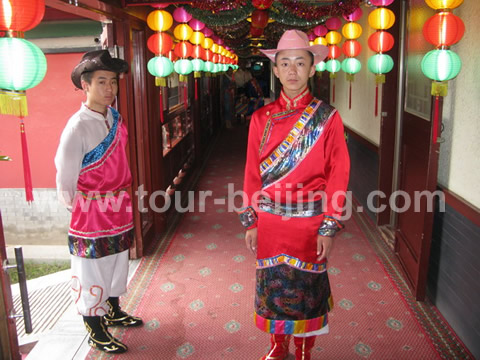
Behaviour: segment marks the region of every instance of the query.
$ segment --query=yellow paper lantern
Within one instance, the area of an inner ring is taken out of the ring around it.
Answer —
[[[164,10],[155,10],[150,13],[149,14],[147,18],[147,23],[150,28],[155,31],[167,31],[172,26],[173,22],[173,18],[170,13]]]
[[[335,31],[330,31],[326,34],[325,38],[328,44],[333,45],[335,45],[341,42],[342,38],[342,36],[339,32]]]
[[[219,45],[214,42],[213,43],[210,49],[213,53],[218,53]]]
[[[192,43],[196,45],[200,45],[203,44],[205,37],[203,33],[199,31],[194,31],[191,36],[189,40]]]
[[[349,22],[344,25],[342,29],[342,33],[345,38],[350,39],[356,39],[360,37],[362,33],[362,28],[360,24],[353,22]]]
[[[368,22],[371,27],[377,30],[385,30],[390,28],[394,25],[395,21],[395,17],[394,13],[390,9],[384,8],[377,8],[369,14],[368,18]]]
[[[327,46],[328,43],[327,42],[325,38],[323,37],[316,37],[314,41],[312,42],[316,45],[322,45]]]
[[[425,0],[427,5],[432,8],[436,10],[443,9],[453,9],[459,6],[463,3],[463,0]]]
[[[208,37],[205,37],[204,41],[203,42],[202,47],[205,49],[210,49],[214,43],[213,41],[214,40]]]
[[[193,32],[192,28],[187,24],[183,23],[178,25],[174,28],[174,36],[179,40],[185,41],[189,40],[193,33]]]

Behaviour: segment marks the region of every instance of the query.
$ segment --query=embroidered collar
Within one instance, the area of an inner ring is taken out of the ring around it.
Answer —
[[[104,114],[89,107],[84,103],[82,103],[82,107],[85,112],[86,112],[92,117],[96,119],[104,121],[108,131],[110,131],[111,126],[109,125],[113,122],[112,117],[112,113],[111,109],[112,109],[109,105],[107,108],[107,113],[105,116]]]
[[[308,86],[304,91],[292,99],[287,96],[282,89],[279,99],[280,100],[280,104],[288,110],[293,109],[299,107],[304,107],[308,105],[313,97],[310,93]]]

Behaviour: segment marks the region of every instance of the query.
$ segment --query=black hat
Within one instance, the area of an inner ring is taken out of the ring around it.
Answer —
[[[129,67],[128,63],[122,59],[116,58],[112,58],[108,50],[94,50],[84,54],[80,62],[73,70],[71,76],[72,81],[77,88],[82,89],[81,82],[81,75],[84,73],[91,72],[99,70],[104,70],[111,71],[117,73],[122,73],[127,71]]]

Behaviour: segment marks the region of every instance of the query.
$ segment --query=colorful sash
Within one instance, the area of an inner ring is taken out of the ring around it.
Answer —
[[[285,139],[260,165],[260,172],[262,180],[262,188],[264,189],[288,175],[306,156],[316,143],[324,131],[326,123],[337,110],[331,106],[315,98],[306,108]]]

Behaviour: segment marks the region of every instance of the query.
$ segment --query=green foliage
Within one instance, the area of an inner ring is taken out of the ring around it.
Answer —
[[[40,277],[50,274],[69,269],[70,267],[70,262],[41,263],[35,262],[29,262],[24,262],[27,280],[29,280]],[[18,275],[16,269],[10,269],[9,272],[12,285],[13,284],[18,283]]]

